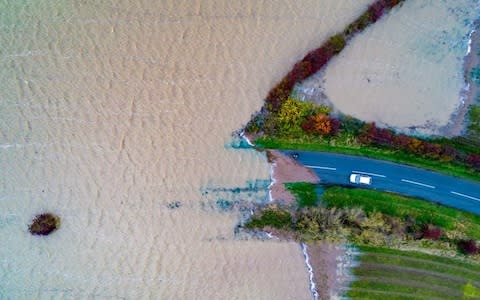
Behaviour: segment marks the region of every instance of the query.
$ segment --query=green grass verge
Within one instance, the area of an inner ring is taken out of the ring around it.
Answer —
[[[308,206],[312,206],[316,205],[318,201],[318,197],[315,190],[315,185],[310,183],[302,182],[297,182],[293,183],[286,183],[285,186],[295,197],[297,201],[299,207],[302,208]]]
[[[444,299],[478,299],[467,296],[479,296],[475,293],[480,292],[480,266],[463,262],[453,258],[442,257],[411,251],[404,251],[375,247],[359,246],[362,253],[359,258],[360,262],[359,266],[353,269],[356,280],[352,284],[346,295],[352,299],[429,299],[433,298]]]
[[[296,138],[263,137],[255,140],[256,145],[261,148],[270,149],[282,149],[330,152],[360,156],[363,156],[376,159],[390,161],[435,171],[449,175],[459,177],[470,179],[476,181],[480,181],[480,174],[467,166],[456,163],[431,160],[422,157],[418,155],[410,154],[402,151],[361,145],[357,145],[353,142],[345,141],[348,137],[333,140],[329,141],[325,139],[313,137]]]
[[[465,212],[456,209],[438,205],[427,201],[380,191],[361,189],[350,189],[336,186],[327,188],[322,196],[322,201],[329,207],[361,207],[366,213],[377,211],[392,216],[404,219],[408,216],[414,217],[422,223],[431,223],[447,230],[456,230],[459,223],[466,234],[472,238],[480,240],[480,216]]]

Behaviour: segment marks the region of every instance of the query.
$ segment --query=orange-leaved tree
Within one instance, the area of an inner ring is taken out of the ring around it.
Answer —
[[[323,136],[327,136],[335,134],[338,128],[338,121],[329,117],[327,114],[321,113],[312,116],[307,119],[302,126],[303,130],[307,132],[318,134]]]

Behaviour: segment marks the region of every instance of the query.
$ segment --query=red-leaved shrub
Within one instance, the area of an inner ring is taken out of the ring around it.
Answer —
[[[426,224],[428,225],[424,225],[422,229],[422,237],[426,239],[434,240],[438,240],[443,234],[443,230],[440,228],[431,224]]]
[[[472,166],[474,168],[478,170],[480,170],[480,155],[476,154],[469,154],[466,160],[468,164]]]
[[[386,4],[384,0],[378,0],[369,6],[368,11],[370,16],[370,20],[372,23],[377,21],[384,13],[385,8]]]

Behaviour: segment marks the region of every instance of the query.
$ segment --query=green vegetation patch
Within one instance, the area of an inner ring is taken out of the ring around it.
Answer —
[[[315,190],[315,185],[310,183],[302,182],[297,182],[293,183],[286,183],[285,185],[288,190],[295,196],[299,207],[302,208],[308,206],[312,206],[316,205],[318,201],[318,197]]]
[[[469,117],[468,134],[472,136],[479,139],[480,141],[480,105],[472,105],[469,110],[468,117]],[[480,152],[480,147],[476,149]]]
[[[413,217],[420,223],[425,224],[433,224],[448,230],[459,230],[474,239],[480,239],[480,216],[479,216],[451,208],[434,204],[430,202],[390,193],[372,190],[358,189],[351,189],[339,187],[329,187],[324,193],[321,200],[329,207],[339,207],[343,208],[352,207],[360,207],[367,213],[380,212],[394,217],[398,217],[405,220],[406,218]]]
[[[464,286],[463,290],[464,298],[469,299],[480,299],[480,288],[473,286],[473,285],[470,281]]]
[[[333,48],[334,52],[337,54],[341,52],[344,48],[346,44],[346,42],[344,34],[338,34],[331,37],[330,38],[330,43]]]
[[[460,261],[458,259],[442,257],[413,251],[403,251],[385,248],[360,246],[363,254],[359,257],[360,263],[358,267],[354,268],[353,273],[357,280],[352,284],[351,290],[346,293],[352,299],[364,298],[369,299],[428,299],[432,298],[449,299],[469,299],[476,294],[480,285],[480,266]]]
[[[305,118],[315,113],[315,107],[313,103],[309,102],[304,102],[298,101],[292,98],[288,98],[281,107],[279,112],[277,116],[277,120],[280,132],[285,134],[296,135],[301,135],[302,133],[301,125]]]
[[[293,221],[290,212],[277,207],[269,207],[261,211],[259,215],[253,217],[249,222],[245,224],[245,227],[250,229],[257,228],[271,227],[279,229],[288,229],[292,227],[292,223]]]

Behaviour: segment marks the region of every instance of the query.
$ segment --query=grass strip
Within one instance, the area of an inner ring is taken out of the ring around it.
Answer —
[[[371,264],[370,265],[366,265],[362,268],[357,268],[352,272],[355,276],[357,278],[361,280],[368,277],[379,278],[383,280],[403,280],[407,281],[410,280],[420,282],[434,286],[436,285],[459,291],[463,289],[465,284],[468,282],[466,280],[462,282],[445,280],[446,279],[440,277],[423,273],[413,272],[392,272],[391,269],[384,268]]]
[[[392,266],[399,267],[399,273],[403,269],[400,267],[413,268],[419,270],[437,273],[440,273],[446,275],[463,278],[474,280],[478,284],[480,284],[480,277],[478,274],[467,272],[461,269],[453,268],[449,268],[448,266],[436,264],[434,261],[417,261],[413,262],[410,260],[405,259],[401,256],[384,256],[372,254],[368,253],[362,256],[361,261],[363,263],[379,264]],[[457,262],[454,259],[453,262]]]
[[[480,284],[480,265],[471,264],[452,258],[443,257],[412,251],[403,251],[379,247],[359,246],[362,253],[359,258],[360,264],[352,271],[358,281],[353,282],[347,296],[353,299],[462,299],[467,283],[471,285],[473,289],[477,289]]]
[[[312,206],[316,205],[318,201],[318,197],[315,190],[315,185],[310,183],[302,182],[296,182],[292,183],[286,183],[285,186],[295,197],[297,201],[299,207],[302,208],[308,206]]]
[[[379,300],[383,300],[387,299],[392,300],[432,300],[427,297],[421,297],[409,294],[388,292],[375,290],[362,289],[360,288],[356,288],[349,291],[347,294],[350,299],[358,299]]]
[[[405,251],[394,249],[388,248],[359,245],[358,248],[363,252],[369,254],[374,254],[376,253],[381,254],[394,255],[421,259],[428,260],[444,264],[465,268],[472,270],[472,271],[480,273],[480,264],[473,264],[461,261],[457,259],[433,255],[415,251]]]
[[[463,278],[475,281],[478,284],[480,284],[480,277],[479,266],[475,266],[472,264],[463,264],[457,259],[443,257],[425,254],[412,251],[403,251],[391,249],[387,249],[392,251],[387,255],[380,254],[377,252],[367,252],[360,256],[360,263],[379,264],[389,266],[411,268],[423,271],[438,273],[450,276]],[[413,260],[410,258],[418,258],[422,255],[421,260]],[[464,268],[459,268],[456,266],[461,266]],[[440,259],[443,261],[439,264]],[[470,268],[471,272],[468,271]]]
[[[426,299],[436,298],[445,299],[458,299],[458,295],[446,295],[443,290],[437,290],[425,288],[424,286],[414,286],[414,284],[409,285],[407,281],[405,285],[396,283],[391,283],[381,282],[377,280],[373,279],[363,280],[355,281],[352,285],[353,290],[357,288],[370,290],[375,291],[383,291],[388,293],[386,294],[395,293],[400,293],[410,295],[416,299]]]

